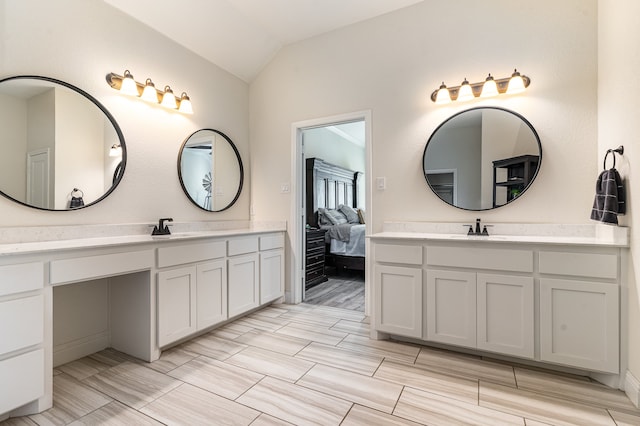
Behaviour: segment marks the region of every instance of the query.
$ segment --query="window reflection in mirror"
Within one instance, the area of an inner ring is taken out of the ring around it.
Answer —
[[[542,153],[539,138],[534,128],[523,116],[509,110],[493,107],[479,107],[461,112],[449,118],[438,127],[431,136],[426,146],[423,158],[423,167],[426,180],[436,195],[449,204],[459,208],[470,210],[486,210],[504,205],[518,198],[531,184],[538,172]]]
[[[0,80],[0,125],[3,154],[0,158],[0,188],[2,195],[27,206],[48,210],[66,210],[91,205],[106,197],[120,181],[124,169],[126,154],[123,136],[114,119],[99,102],[82,90],[65,82],[45,77],[33,76],[18,76]],[[72,197],[82,193],[82,203],[72,202]],[[113,145],[121,148],[115,157],[111,155]]]
[[[243,181],[243,168],[239,153],[232,141],[224,134],[216,130],[210,129],[201,129],[189,136],[185,141],[181,149],[178,161],[178,171],[181,184],[185,193],[194,204],[204,210],[215,212],[226,210],[233,205],[238,198],[242,189]]]

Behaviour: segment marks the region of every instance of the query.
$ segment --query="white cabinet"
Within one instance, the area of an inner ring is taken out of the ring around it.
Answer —
[[[162,347],[223,321],[227,319],[227,287],[226,264],[223,259],[166,271],[158,272],[158,345]]]
[[[251,310],[282,297],[284,293],[284,234],[280,232],[254,236],[229,237],[226,239],[163,247],[158,249],[158,267],[179,266],[175,269],[164,269],[158,272],[157,312],[158,324],[158,346],[163,347]]]
[[[534,281],[532,277],[478,273],[476,290],[477,304],[476,345],[478,349],[533,359],[535,350]]]
[[[190,266],[158,273],[158,345],[162,347],[167,345],[196,332],[196,266]]]
[[[426,284],[426,309],[427,315],[426,340],[480,349],[493,352],[529,358],[534,358],[534,283],[532,277],[467,272],[462,271],[428,270]]]
[[[376,330],[405,336],[422,338],[422,270],[417,268],[382,265],[376,264],[375,269],[374,291],[375,295],[375,320]]]
[[[196,324],[197,330],[201,330],[219,323],[228,318],[227,309],[227,273],[226,262],[223,260],[218,260],[196,265],[196,305],[197,319]]]
[[[542,360],[592,370],[614,373],[619,372],[619,288],[618,284],[541,278],[540,283],[540,348]]]
[[[476,278],[475,273],[456,271],[427,270],[425,308],[427,315],[426,340],[468,347],[475,347],[476,343]]]
[[[260,252],[260,304],[264,304],[276,300],[284,295],[284,250],[279,249]]]
[[[567,246],[526,243],[492,244],[481,240],[454,242],[431,241],[428,237],[423,240],[391,236],[372,236],[372,249],[375,265],[373,303],[373,330],[434,342],[605,373],[619,374],[626,364],[626,360],[620,350],[621,309],[620,296],[626,251],[617,247]],[[425,287],[420,293],[423,273]]]
[[[375,262],[374,277],[374,321],[376,330],[404,336],[421,338],[422,334],[423,312],[422,300],[423,294],[423,278],[421,266],[423,261],[423,255],[422,246],[416,245],[392,244],[376,244],[373,249],[373,257]]]
[[[228,259],[228,312],[230,318],[239,315],[259,306],[260,302],[259,275],[259,259],[258,252],[244,255],[235,256]]]
[[[39,262],[0,266],[0,415],[38,399],[45,395],[45,356],[43,347],[45,326],[44,317],[45,313],[44,280],[44,264]]]

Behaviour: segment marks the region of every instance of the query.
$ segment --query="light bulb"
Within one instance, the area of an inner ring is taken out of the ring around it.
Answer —
[[[482,87],[481,97],[489,97],[498,95],[498,92],[497,85],[493,77],[489,74],[484,83]]]
[[[473,99],[474,97],[472,89],[469,83],[466,78],[465,78],[460,87],[459,92],[457,99],[457,101],[467,101]]]
[[[514,72],[508,83],[507,94],[511,94],[520,93],[525,90],[525,86],[523,78],[517,70],[514,70]]]
[[[134,79],[129,70],[125,70],[120,89],[121,92],[125,94],[135,96],[139,96],[137,85]]]
[[[186,92],[183,92],[180,99],[180,103],[178,111],[187,114],[193,114],[192,104],[191,103],[190,99],[187,95]]]
[[[145,83],[145,84],[141,97],[143,100],[154,103],[158,103],[159,102],[158,98],[158,94],[156,89],[151,79],[148,78]]]
[[[122,156],[122,150],[121,145],[117,144],[115,144],[110,148],[109,155],[111,157],[118,157]]]
[[[175,109],[177,108],[177,104],[176,99],[171,88],[167,85],[164,90],[164,95],[163,93],[161,105],[165,107]]]
[[[440,87],[438,91],[437,91],[435,103],[438,104],[442,104],[451,102],[451,98],[450,93],[443,81]]]

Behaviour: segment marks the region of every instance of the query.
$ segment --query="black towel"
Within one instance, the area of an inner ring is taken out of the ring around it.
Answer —
[[[596,193],[591,214],[591,219],[607,223],[618,224],[617,215],[626,213],[625,193],[623,184],[619,174],[615,168],[604,171],[600,174],[596,183]]]

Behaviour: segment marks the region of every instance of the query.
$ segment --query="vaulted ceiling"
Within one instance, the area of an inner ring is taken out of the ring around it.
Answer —
[[[424,0],[179,0],[103,0],[115,7],[245,81],[251,82],[283,46],[403,8]]]

